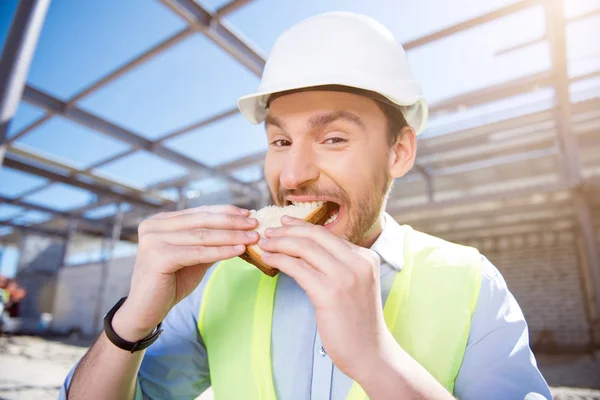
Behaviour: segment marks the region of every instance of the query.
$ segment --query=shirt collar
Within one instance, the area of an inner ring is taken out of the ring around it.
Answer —
[[[394,270],[399,271],[401,270],[404,262],[404,241],[405,231],[404,227],[398,224],[388,213],[384,213],[383,218],[383,227],[382,232],[370,249],[377,253],[383,261],[390,265]]]

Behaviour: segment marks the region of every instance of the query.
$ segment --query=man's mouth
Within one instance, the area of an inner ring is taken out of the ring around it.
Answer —
[[[340,206],[339,204],[331,201],[287,201],[288,204],[292,204],[297,207],[308,208],[315,208],[327,203],[327,212],[323,226],[329,225],[335,222],[339,216]]]

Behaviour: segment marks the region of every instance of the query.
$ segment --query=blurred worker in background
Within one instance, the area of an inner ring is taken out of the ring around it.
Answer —
[[[19,304],[26,296],[26,292],[24,288],[20,286],[16,280],[7,278],[1,275],[0,276],[0,331],[2,331],[2,327],[6,324],[8,318],[16,316]]]
[[[1,275],[0,276],[0,333],[4,324],[4,314],[6,306],[9,301],[9,295],[6,289],[9,279]]]
[[[525,318],[498,270],[475,249],[452,244],[400,225],[384,212],[387,196],[394,180],[406,174],[414,165],[417,135],[423,131],[428,109],[419,84],[413,79],[404,50],[385,27],[368,17],[344,12],[319,15],[298,23],[280,36],[267,61],[258,92],[239,99],[240,112],[252,123],[265,123],[269,148],[264,162],[265,176],[276,206],[327,200],[333,211],[326,226],[316,226],[297,219],[282,219],[283,227],[270,231],[260,241],[248,211],[227,205],[162,213],[142,222],[139,228],[139,246],[129,294],[105,316],[105,330],[66,380],[60,396],[72,399],[192,399],[212,385],[216,399],[450,399],[550,399],[550,393],[531,352]],[[265,252],[262,259],[282,272],[274,279],[238,258],[247,245],[257,243]]]

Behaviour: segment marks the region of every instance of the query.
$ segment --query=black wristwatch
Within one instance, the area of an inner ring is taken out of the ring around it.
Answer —
[[[153,333],[145,338],[135,342],[126,341],[116,334],[112,327],[112,320],[115,314],[128,297],[122,297],[106,315],[104,318],[104,330],[108,338],[113,344],[122,349],[133,353],[145,349],[155,342],[163,331],[161,330],[162,322],[158,324],[158,325]]]

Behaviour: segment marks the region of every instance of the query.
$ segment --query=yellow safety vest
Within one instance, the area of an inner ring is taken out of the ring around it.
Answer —
[[[471,319],[479,294],[481,282],[481,256],[476,249],[447,242],[405,226],[404,265],[396,277],[384,307],[384,318],[391,333],[404,350],[423,366],[451,393],[466,349]],[[274,299],[277,279],[266,276],[255,267],[238,258],[220,263],[207,283],[198,320],[198,328],[207,349],[211,383],[216,399],[247,399],[272,400],[276,399],[272,374],[271,353],[271,339]],[[368,399],[365,393],[355,381],[348,395],[349,400]]]

